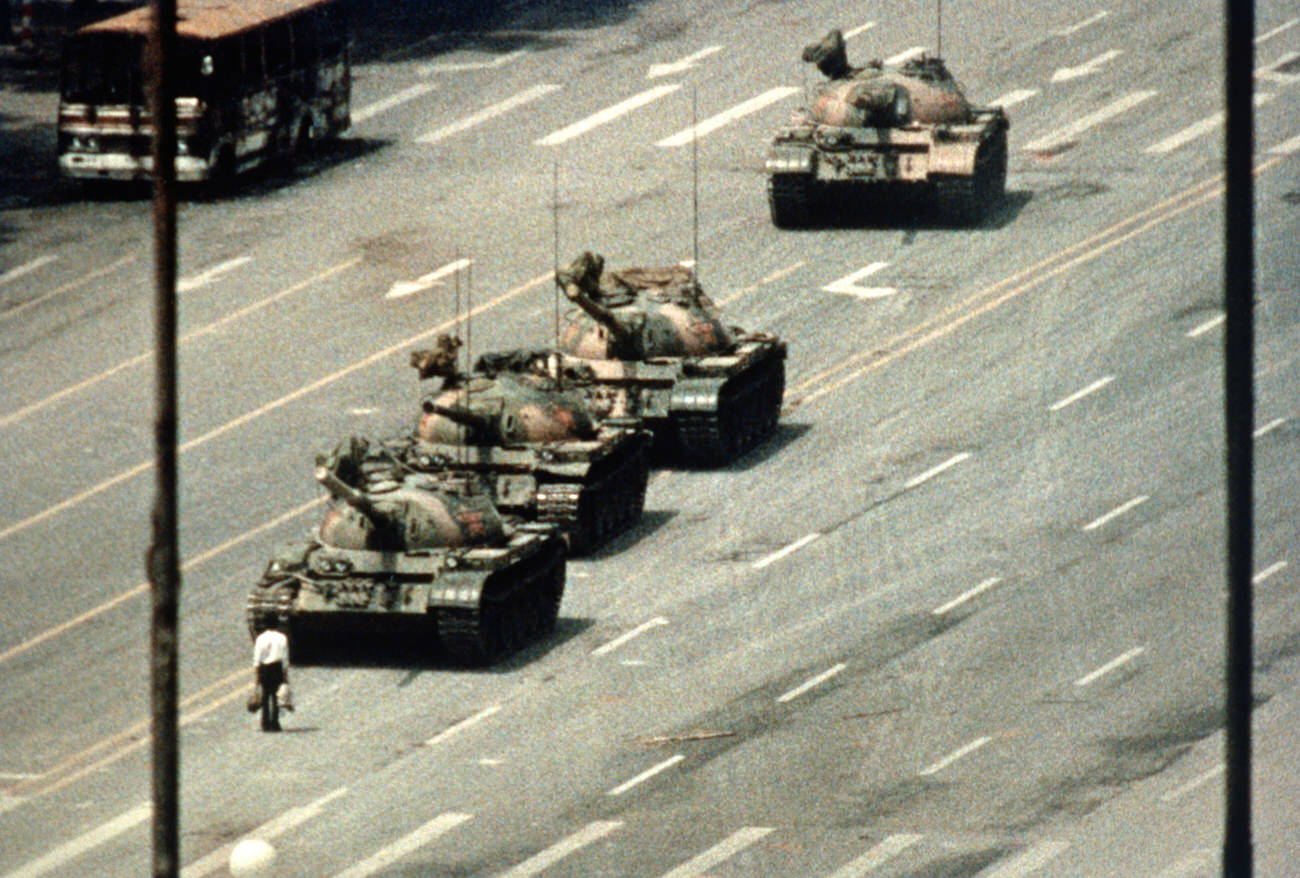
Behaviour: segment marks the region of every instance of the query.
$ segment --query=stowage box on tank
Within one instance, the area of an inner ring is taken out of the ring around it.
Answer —
[[[973,222],[1003,197],[1007,167],[1007,118],[1001,107],[973,107],[940,58],[922,55],[893,66],[875,60],[862,67],[849,66],[841,33],[834,29],[820,42],[804,48],[803,61],[815,63],[828,80],[817,87],[811,107],[797,109],[790,124],[775,134],[765,164],[771,221],[779,228],[805,227],[817,221],[820,196],[854,188],[868,192],[890,186],[919,187],[936,199],[940,212],[958,222]]]
[[[312,540],[279,550],[247,597],[246,618],[251,634],[272,620],[287,628],[291,641],[328,647],[346,645],[350,634],[404,635],[417,637],[421,644],[466,664],[486,664],[554,630],[565,585],[566,545],[556,529],[548,525],[511,526],[502,520],[487,495],[468,485],[434,487],[417,476],[360,489],[326,466],[317,466],[316,476],[333,498]]]
[[[659,450],[692,466],[723,464],[758,444],[775,430],[785,385],[786,344],[770,334],[725,325],[716,306],[700,288],[692,271],[680,265],[605,272],[602,257],[585,252],[557,275],[557,284],[578,309],[568,315],[557,352],[521,351],[497,356],[498,363],[510,363],[523,373],[547,373],[559,379],[565,388],[579,391],[599,419],[636,419],[652,428]]]
[[[385,442],[388,454],[409,470],[424,473],[467,473],[482,476],[502,514],[559,525],[569,542],[571,554],[584,554],[641,520],[648,478],[651,434],[634,421],[597,421],[580,394],[567,390],[543,374],[477,368],[467,376],[442,363],[435,350],[414,352],[412,360],[423,378],[442,376],[444,385],[422,398],[422,413],[412,437]],[[456,341],[439,338],[439,349],[455,348]]]

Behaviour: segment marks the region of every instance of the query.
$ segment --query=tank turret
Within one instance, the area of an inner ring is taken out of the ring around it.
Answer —
[[[810,106],[796,110],[790,124],[775,136],[767,160],[769,205],[774,224],[782,228],[809,225],[823,196],[868,185],[875,190],[913,187],[931,193],[946,216],[964,222],[973,221],[1001,197],[1005,187],[1008,120],[1000,107],[974,107],[941,58],[923,55],[892,65],[876,59],[860,67],[849,65],[841,32],[834,30],[818,42],[804,48],[802,60],[815,64],[828,79],[817,88]]]

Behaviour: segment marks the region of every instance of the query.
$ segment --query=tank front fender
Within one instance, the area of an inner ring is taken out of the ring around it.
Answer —
[[[719,379],[708,378],[704,379],[681,379],[674,386],[669,410],[674,414],[680,412],[715,412],[718,408],[723,381]]]
[[[929,174],[939,174],[969,176],[973,174],[975,169],[975,157],[980,143],[974,141],[958,141],[960,142],[935,143],[929,154],[928,170]]]
[[[816,152],[813,148],[788,145],[775,144],[770,150],[765,162],[765,170],[768,175],[781,174],[800,174],[813,175],[816,171]]]

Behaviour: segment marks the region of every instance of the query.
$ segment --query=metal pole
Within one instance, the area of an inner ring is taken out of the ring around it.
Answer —
[[[1231,878],[1248,878],[1253,875],[1251,819],[1251,731],[1253,643],[1253,523],[1254,335],[1253,312],[1254,278],[1253,241],[1253,63],[1255,18],[1253,3],[1225,0],[1226,32],[1224,259],[1224,302],[1225,306],[1224,365],[1226,456],[1226,565],[1228,593],[1226,619],[1226,719],[1225,824],[1222,874]]]
[[[151,669],[153,842],[153,875],[157,878],[172,878],[179,873],[178,621],[180,578],[177,527],[177,451],[176,312],[176,217],[174,195],[176,140],[175,102],[170,67],[176,28],[176,0],[151,0],[154,19],[148,43],[148,61],[151,84],[151,113],[154,129],[155,325],[156,409],[155,424],[157,491],[152,517],[152,542],[145,562],[152,592]]]

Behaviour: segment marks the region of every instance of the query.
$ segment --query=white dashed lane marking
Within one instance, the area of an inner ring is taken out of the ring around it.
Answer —
[[[715,866],[719,865],[760,840],[775,830],[768,827],[745,827],[729,836],[720,843],[664,874],[661,878],[696,878],[703,875]]]
[[[1048,151],[1068,144],[1090,129],[1137,106],[1155,96],[1158,92],[1151,90],[1140,90],[1131,92],[1055,131],[1042,136],[1031,141],[1022,148],[1026,151]]]
[[[943,615],[967,602],[1002,582],[1001,577],[990,577],[960,595],[932,610],[932,615]]]
[[[58,257],[47,254],[8,270],[0,274],[0,285],[6,284],[55,261]]]
[[[554,84],[540,84],[529,88],[471,115],[416,137],[416,142],[424,144],[437,143],[519,108],[559,90],[561,86]]]
[[[1093,382],[1087,386],[1061,399],[1049,406],[1050,411],[1059,411],[1092,394],[1103,388],[1113,381],[1115,376],[1108,375]]]
[[[735,106],[657,142],[658,147],[675,147],[685,145],[726,125],[797,93],[799,88],[784,86],[768,90]]]
[[[606,795],[615,796],[623,794],[684,760],[684,755],[677,754],[652,767],[608,791]]]
[[[593,656],[604,655],[616,649],[637,637],[657,627],[669,624],[667,619],[660,617],[656,617],[630,630],[597,648],[592,651]]]
[[[1006,108],[1016,105],[1037,95],[1040,93],[1038,89],[1017,89],[1003,95],[991,102],[991,106]]]
[[[971,454],[963,451],[938,465],[904,482],[904,489],[914,488],[926,482],[950,468],[970,458]]]
[[[418,83],[380,100],[352,112],[351,119],[353,124],[363,122],[381,113],[426,94],[436,89],[437,85],[429,83]]]
[[[826,671],[811,678],[800,685],[786,692],[776,699],[778,703],[786,703],[818,686],[842,672],[848,666],[843,663],[838,663]]]
[[[3,878],[37,878],[60,868],[97,847],[148,821],[152,813],[152,805],[142,804],[56,848],[43,856],[29,862],[15,871],[7,873]]]
[[[828,878],[862,878],[869,872],[883,865],[889,860],[918,843],[924,837],[916,834],[896,834],[887,837],[850,862],[831,874]]]
[[[531,878],[545,870],[571,854],[610,834],[624,825],[622,821],[594,821],[582,829],[500,875],[499,878]]]
[[[648,70],[646,78],[651,79],[680,74],[692,69],[697,63],[705,58],[722,51],[723,45],[713,45],[686,56],[673,62],[652,64]]]
[[[1139,646],[1125,652],[1093,671],[1076,680],[1074,685],[1078,687],[1085,687],[1120,668],[1145,653],[1145,647]]]
[[[472,819],[472,815],[461,813],[450,812],[438,816],[397,841],[381,849],[366,859],[336,875],[335,878],[366,878],[388,867],[454,828]]]
[[[936,774],[959,760],[981,748],[990,742],[992,738],[988,736],[983,736],[961,747],[920,771],[920,776],[930,776]]]
[[[580,136],[596,128],[616,120],[629,113],[678,90],[681,86],[675,83],[657,86],[646,90],[570,125],[556,131],[536,141],[536,145],[547,146],[557,145]]]
[[[1050,78],[1050,82],[1055,83],[1063,82],[1090,75],[1096,72],[1105,64],[1122,54],[1121,50],[1110,50],[1091,59],[1073,67],[1066,67],[1058,68]]]
[[[1197,139],[1217,130],[1224,124],[1225,112],[1219,111],[1210,116],[1192,124],[1170,136],[1150,145],[1143,150],[1145,154],[1166,154]],[[1274,93],[1256,93],[1253,100],[1256,107],[1262,106],[1275,98]]]
[[[1083,527],[1084,531],[1096,530],[1114,519],[1127,513],[1150,498],[1146,495],[1139,495],[1088,523]]]

